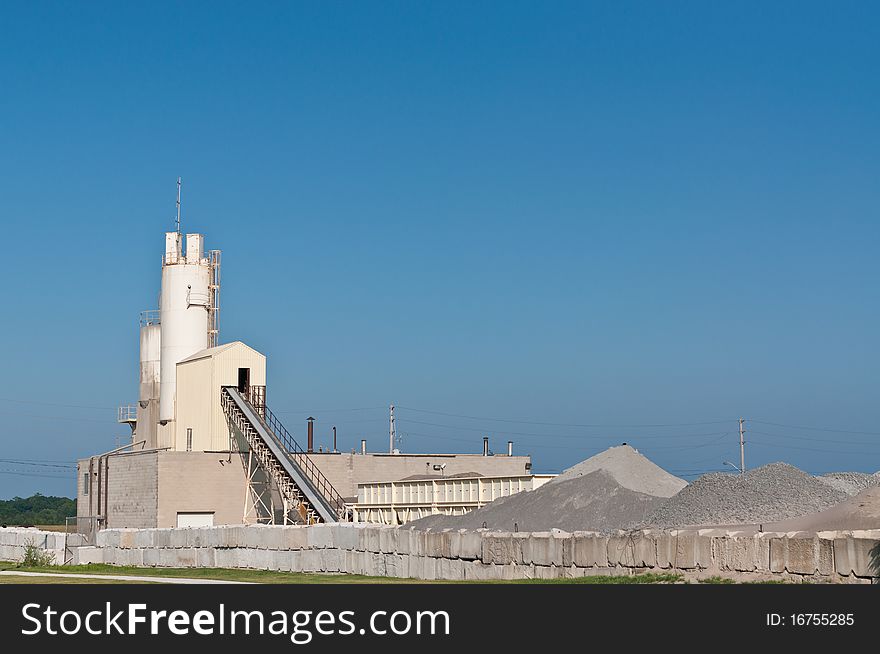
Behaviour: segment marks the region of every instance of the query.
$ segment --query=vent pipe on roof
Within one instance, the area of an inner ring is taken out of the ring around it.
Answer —
[[[489,456],[489,437],[483,437],[483,456],[485,457]]]

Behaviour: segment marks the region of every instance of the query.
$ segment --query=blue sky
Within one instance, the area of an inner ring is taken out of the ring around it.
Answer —
[[[627,440],[664,467],[688,477],[738,459],[736,417],[748,418],[747,466],[783,459],[810,471],[880,469],[877,327],[880,112],[880,10],[871,3],[520,3],[67,3],[6,3],[0,10],[0,183],[5,268],[0,348],[6,380],[0,396],[0,496],[74,492],[72,459],[112,448],[128,428],[115,425],[115,406],[137,398],[137,312],[156,307],[163,232],[173,228],[175,177],[184,177],[183,226],[224,251],[221,339],[241,339],[268,355],[270,404],[299,436],[312,413],[321,444],[336,423],[342,448],[387,445],[387,404],[396,402],[405,451],[478,451],[485,433],[499,452],[511,438],[518,453],[532,453],[536,471],[558,471],[610,445]]]

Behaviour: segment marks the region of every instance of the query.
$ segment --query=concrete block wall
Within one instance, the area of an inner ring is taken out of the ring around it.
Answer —
[[[690,579],[719,576],[741,580],[803,580],[834,583],[870,583],[880,575],[880,530],[859,532],[781,533],[749,533],[712,529],[665,531],[644,530],[606,535],[590,532],[547,532],[517,533],[483,530],[416,530],[412,528],[357,524],[330,524],[310,526],[233,526],[180,529],[106,529],[97,534],[97,546],[74,549],[74,562],[145,566],[250,568],[282,571],[342,573],[435,580],[547,579],[593,575],[630,575],[647,572],[676,572]]]
[[[30,543],[53,554],[55,563],[60,563],[64,560],[65,534],[56,532],[43,531],[30,528],[2,528],[0,532],[0,560],[7,561],[20,561],[25,554],[26,548]]]

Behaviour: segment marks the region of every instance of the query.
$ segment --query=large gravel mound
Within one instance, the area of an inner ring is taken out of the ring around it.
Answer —
[[[880,487],[873,486],[848,499],[843,502],[823,511],[775,523],[763,525],[765,531],[802,531],[813,532],[827,530],[855,530],[880,529]]]
[[[699,478],[674,497],[668,500],[647,518],[646,522],[652,526],[668,528],[698,525],[726,525],[771,522],[789,519],[824,510],[846,499],[849,495],[832,484],[810,475],[786,463],[774,463],[749,471],[744,475],[720,473],[707,474]]]
[[[556,528],[568,531],[608,531],[638,527],[645,521],[645,517],[658,507],[664,500],[647,494],[637,492],[621,486],[610,474],[602,469],[570,479],[546,484],[533,491],[523,492],[497,500],[479,509],[461,516],[430,516],[410,523],[417,528],[462,528],[475,529],[483,527],[511,531],[542,531]]]
[[[862,491],[880,484],[880,476],[873,474],[854,472],[840,472],[836,473],[829,473],[816,478],[821,481],[842,492],[849,496],[854,496]]]
[[[607,472],[618,484],[630,490],[659,497],[671,497],[687,486],[687,482],[670,474],[652,462],[629,445],[612,447],[563,471],[552,483],[559,483],[600,470]]]

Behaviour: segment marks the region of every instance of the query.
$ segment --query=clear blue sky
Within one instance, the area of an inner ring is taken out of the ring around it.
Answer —
[[[875,3],[553,3],[50,3],[5,3],[0,11],[0,201],[4,228],[2,358],[0,496],[74,492],[72,471],[51,466],[111,448],[128,427],[115,425],[115,406],[137,399],[137,312],[156,307],[164,230],[173,229],[175,178],[184,177],[183,230],[200,231],[224,254],[221,338],[243,340],[269,356],[269,402],[301,437],[307,415],[315,415],[320,444],[336,423],[343,448],[387,445],[387,404],[396,402],[404,451],[478,451],[484,432],[498,451],[511,438],[518,453],[532,453],[536,471],[556,471],[625,440],[671,471],[691,475],[738,459],[736,417],[749,417],[747,465],[783,459],[810,471],[880,469],[878,254],[880,191],[880,11]]]

